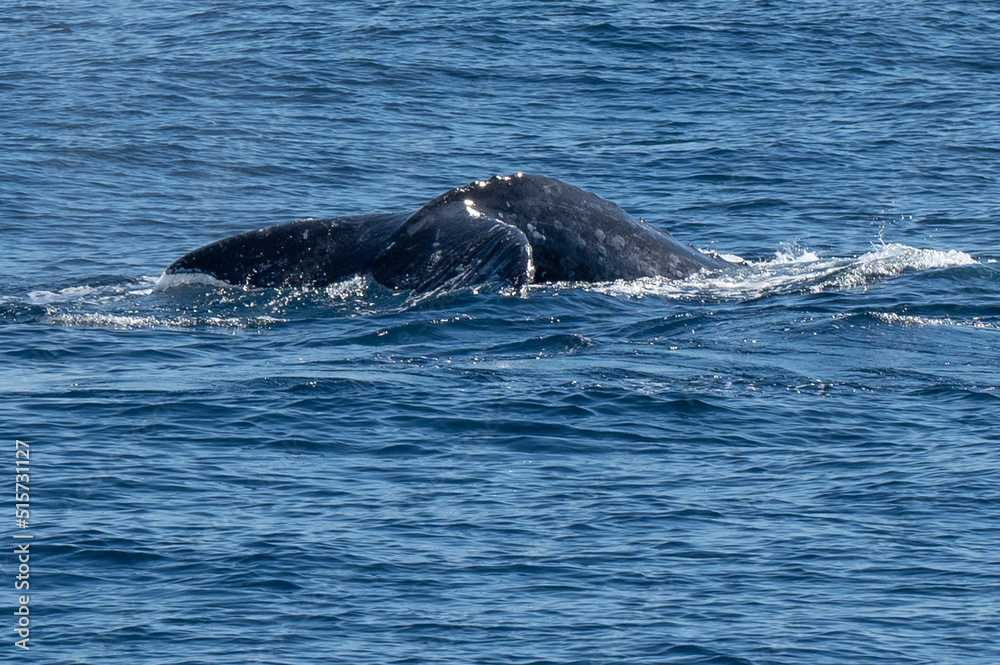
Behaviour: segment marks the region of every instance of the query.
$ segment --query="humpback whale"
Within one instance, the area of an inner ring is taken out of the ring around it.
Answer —
[[[594,194],[549,177],[521,173],[473,182],[442,194],[414,212],[387,213],[298,221],[251,231],[217,241],[186,254],[166,268],[164,276],[194,273],[242,287],[322,286],[365,274],[393,289],[429,291],[561,281],[597,282],[652,277],[681,279],[701,270],[721,270],[733,264],[701,252]]]

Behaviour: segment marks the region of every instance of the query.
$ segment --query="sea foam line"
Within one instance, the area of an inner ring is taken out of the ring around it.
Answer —
[[[1000,330],[1000,324],[984,321],[979,317],[973,317],[969,320],[957,320],[950,317],[930,317],[900,314],[892,312],[878,312],[872,311],[868,315],[884,323],[908,326],[944,326],[967,327],[981,329]]]
[[[853,258],[822,258],[808,250],[776,252],[773,259],[744,263],[732,270],[712,273],[699,273],[683,280],[670,280],[662,278],[647,278],[582,286],[586,289],[611,295],[633,297],[654,296],[688,299],[692,298],[753,299],[773,294],[801,292],[820,292],[831,289],[850,289],[864,287],[899,275],[908,270],[925,270],[975,264],[979,263],[966,253],[955,250],[943,251],[917,248],[897,243],[873,245],[870,251]]]
[[[180,329],[202,326],[231,329],[261,328],[277,323],[285,323],[287,319],[265,316],[246,318],[214,316],[197,317],[91,313],[72,313],[51,311],[40,320],[45,323],[70,327],[82,327],[109,328],[122,330],[149,329],[155,328]]]

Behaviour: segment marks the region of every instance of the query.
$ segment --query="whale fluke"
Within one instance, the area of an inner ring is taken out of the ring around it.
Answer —
[[[326,285],[366,273],[388,288],[424,291],[562,281],[595,282],[653,277],[681,279],[701,270],[721,270],[732,264],[700,252],[594,194],[549,177],[517,174],[495,177],[446,192],[414,212],[386,213],[294,222],[251,231],[217,241],[182,256],[165,270],[165,275],[196,273],[235,285],[254,287]]]

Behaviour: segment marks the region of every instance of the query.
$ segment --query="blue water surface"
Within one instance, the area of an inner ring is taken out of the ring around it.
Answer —
[[[0,424],[8,489],[14,482],[14,439],[30,444],[31,528],[17,529],[10,495],[2,529],[2,658],[33,663],[374,663],[995,664],[1000,662],[1000,115],[1000,8],[986,1],[820,2],[515,2],[471,4],[296,0],[200,3],[186,0],[83,2],[7,2],[0,11]],[[234,233],[297,219],[416,208],[453,186],[516,171],[553,176],[595,192],[696,246],[747,260],[737,272],[685,280],[534,286],[522,293],[490,289],[423,297],[356,280],[326,288],[248,290],[200,285],[156,289],[163,268],[189,250]],[[31,539],[30,653],[16,647],[15,534]]]

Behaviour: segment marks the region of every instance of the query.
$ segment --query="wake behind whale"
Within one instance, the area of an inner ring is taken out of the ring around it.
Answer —
[[[200,275],[231,284],[251,288],[334,284],[357,275],[369,275],[386,287],[424,292],[480,287],[485,285],[516,286],[544,282],[602,282],[654,277],[680,280],[702,270],[722,270],[733,264],[700,252],[594,194],[552,178],[518,173],[507,177],[499,176],[445,192],[414,212],[387,213],[293,222],[231,236],[190,252],[170,265],[159,282],[165,287],[182,275]]]

